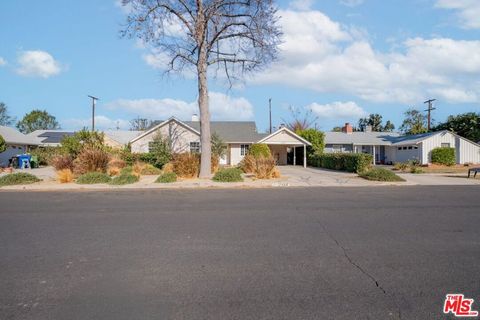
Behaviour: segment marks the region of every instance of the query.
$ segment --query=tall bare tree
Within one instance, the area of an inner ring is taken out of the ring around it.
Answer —
[[[123,35],[139,38],[156,49],[165,58],[166,70],[179,72],[190,66],[197,75],[201,134],[201,162],[200,177],[210,177],[211,145],[210,115],[208,97],[208,69],[212,66],[225,73],[229,82],[238,75],[258,70],[275,59],[281,33],[277,25],[278,17],[272,0],[123,0],[123,4],[129,7],[129,13]]]

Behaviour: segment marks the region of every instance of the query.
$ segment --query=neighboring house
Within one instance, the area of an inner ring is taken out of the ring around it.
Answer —
[[[221,159],[220,163],[226,165],[237,165],[248,152],[250,145],[257,143],[263,143],[269,146],[278,165],[297,164],[302,164],[306,167],[306,147],[311,145],[309,142],[286,128],[282,128],[271,134],[262,134],[257,132],[255,122],[251,121],[211,121],[211,132],[219,135],[226,145],[226,153],[225,157]],[[182,121],[173,117],[165,121],[157,121],[151,128],[130,141],[131,148],[132,152],[141,153],[149,152],[154,138],[158,135],[170,139],[172,151],[176,153],[187,152],[200,152],[200,123],[194,116],[191,121]]]
[[[56,130],[36,130],[26,135],[29,137],[36,140],[39,144],[39,146],[44,147],[59,147],[64,137],[69,136],[74,136],[74,131]]]
[[[104,141],[106,145],[115,148],[119,149],[124,147],[129,144],[129,142],[144,132],[142,131],[135,131],[115,130],[111,130],[107,131],[104,131]]]
[[[398,162],[405,162],[411,160],[417,160],[422,164],[426,164],[431,163],[431,152],[434,148],[441,147],[451,147],[456,149],[457,164],[474,163],[480,163],[480,145],[476,143],[448,131],[441,131],[415,135],[401,135],[397,133],[387,132],[373,132],[368,130],[364,132],[354,132],[352,126],[348,123],[343,127],[342,132],[325,132],[325,152],[343,152],[366,153],[374,155],[375,163],[380,164],[388,164]]]
[[[39,144],[37,140],[22,133],[13,128],[4,126],[0,126],[0,134],[5,141],[8,149],[0,154],[0,166],[5,167],[9,165],[9,159],[16,155],[21,154],[28,152],[29,148],[38,146]]]

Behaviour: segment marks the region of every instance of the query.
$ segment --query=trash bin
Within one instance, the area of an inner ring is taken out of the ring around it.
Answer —
[[[18,164],[19,168],[24,169],[28,167],[29,168],[31,168],[30,159],[31,161],[31,155],[23,154],[17,156],[18,162]]]

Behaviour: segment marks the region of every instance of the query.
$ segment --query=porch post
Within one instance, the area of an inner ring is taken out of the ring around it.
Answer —
[[[303,145],[304,149],[304,154],[303,152],[304,156],[304,162],[303,160],[304,168],[308,167],[307,166],[307,159],[306,150],[306,146],[305,144]]]
[[[375,147],[375,145],[371,146],[373,147],[373,163],[374,167],[376,165],[375,154],[375,150],[376,152]]]
[[[294,154],[293,161],[293,165],[296,166],[296,148],[294,145],[293,149],[294,147]]]

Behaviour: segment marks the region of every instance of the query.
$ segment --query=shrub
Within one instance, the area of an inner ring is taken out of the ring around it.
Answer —
[[[65,169],[57,171],[57,181],[61,183],[69,183],[73,181],[73,174],[71,170],[69,169]]]
[[[220,160],[218,156],[212,154],[211,159],[211,173],[216,173],[218,171],[219,167],[219,160]]]
[[[227,169],[222,169],[220,170],[214,175],[213,180],[219,182],[239,182],[243,181],[242,172],[240,169],[236,168],[225,168]]]
[[[324,154],[318,155],[313,156],[310,160],[310,165],[323,168],[337,170],[360,173],[367,171],[371,167],[373,162],[373,158],[371,154],[355,153],[328,153]]]
[[[50,165],[52,165],[57,171],[67,169],[73,170],[73,158],[69,155],[58,155],[53,157],[50,161]]]
[[[455,148],[449,148],[439,147],[441,148],[436,148],[431,151],[431,157],[432,163],[440,164],[443,165],[452,166],[456,164]]]
[[[393,172],[387,169],[381,168],[374,168],[372,169],[359,174],[360,176],[361,177],[368,180],[377,181],[395,182],[400,181],[405,181],[405,180],[397,175]]]
[[[173,165],[170,161],[169,163],[165,164],[162,170],[164,174],[165,173],[171,173],[175,171],[173,171],[174,169]]]
[[[32,156],[36,156],[38,159],[38,165],[50,165],[52,162],[53,158],[57,157],[60,153],[61,151],[59,147],[40,147],[29,150],[29,152]]]
[[[138,160],[151,165],[159,169],[162,169],[164,165],[170,161],[170,154],[169,156],[156,154],[157,153],[143,153],[138,156]]]
[[[143,164],[145,165],[141,168],[140,173],[142,175],[158,175],[162,173],[162,170],[161,170],[154,166],[150,164]]]
[[[249,154],[248,153],[240,163],[239,167],[246,173],[253,173],[257,179],[267,179],[276,178],[280,176],[278,169],[275,166],[275,159],[271,156],[265,158],[261,156],[256,158]]]
[[[0,177],[0,186],[19,185],[30,184],[41,181],[40,179],[33,175],[28,173],[13,173]]]
[[[405,162],[396,162],[394,165],[393,169],[395,170],[404,172],[408,170],[410,166],[409,163]]]
[[[74,172],[77,174],[83,174],[89,172],[99,172],[106,173],[110,158],[109,154],[104,150],[100,148],[94,147],[85,147],[78,156],[73,162],[74,166]]]
[[[84,129],[77,132],[72,136],[66,136],[62,139],[61,144],[61,149],[62,153],[67,154],[75,158],[82,152],[84,148],[89,148],[104,149],[104,134],[99,132],[94,131],[94,132]]]
[[[139,181],[139,177],[135,175],[131,174],[122,174],[112,179],[110,182],[111,185],[121,185],[132,184]]]
[[[109,161],[107,171],[108,175],[113,176],[119,175],[121,171],[125,166],[126,168],[126,162],[123,160],[117,157],[114,157]]]
[[[269,147],[265,144],[252,144],[249,149],[248,154],[251,155],[255,158],[263,157],[264,158],[268,158],[271,156],[271,152]]]
[[[417,166],[412,166],[410,169],[410,173],[415,174],[420,174],[424,173],[424,170],[423,170]]]
[[[80,176],[77,180],[77,184],[99,184],[108,183],[111,181],[111,177],[104,173],[98,172],[89,172]]]
[[[4,152],[4,150],[5,152],[7,148],[6,143],[3,137],[0,134],[0,153]]]
[[[186,178],[193,178],[198,176],[200,163],[200,158],[199,154],[189,153],[180,153],[182,154],[177,154],[173,156],[172,164],[173,166],[173,170],[179,177]]]
[[[303,138],[308,141],[313,145],[311,146],[307,146],[307,156],[310,157],[315,154],[322,154],[324,150],[325,144],[324,140],[325,136],[324,133],[315,129],[311,128],[312,129],[301,130],[297,132],[296,133]]]
[[[256,167],[256,163],[255,158],[253,155],[247,154],[242,160],[239,165],[240,168],[246,173],[254,173]]]
[[[127,149],[125,149],[120,152],[120,156],[123,161],[125,161],[126,165],[132,166],[134,163],[140,161],[140,158],[141,154],[129,152],[131,151]]]
[[[170,173],[165,173],[161,175],[157,178],[155,182],[158,183],[172,183],[177,181],[177,175],[173,172],[168,172]]]
[[[141,161],[148,163],[160,169],[167,163],[171,160],[172,156],[171,147],[171,143],[168,138],[164,138],[161,134],[157,134],[153,139],[149,146],[150,152],[146,154],[142,154],[140,157]]]

